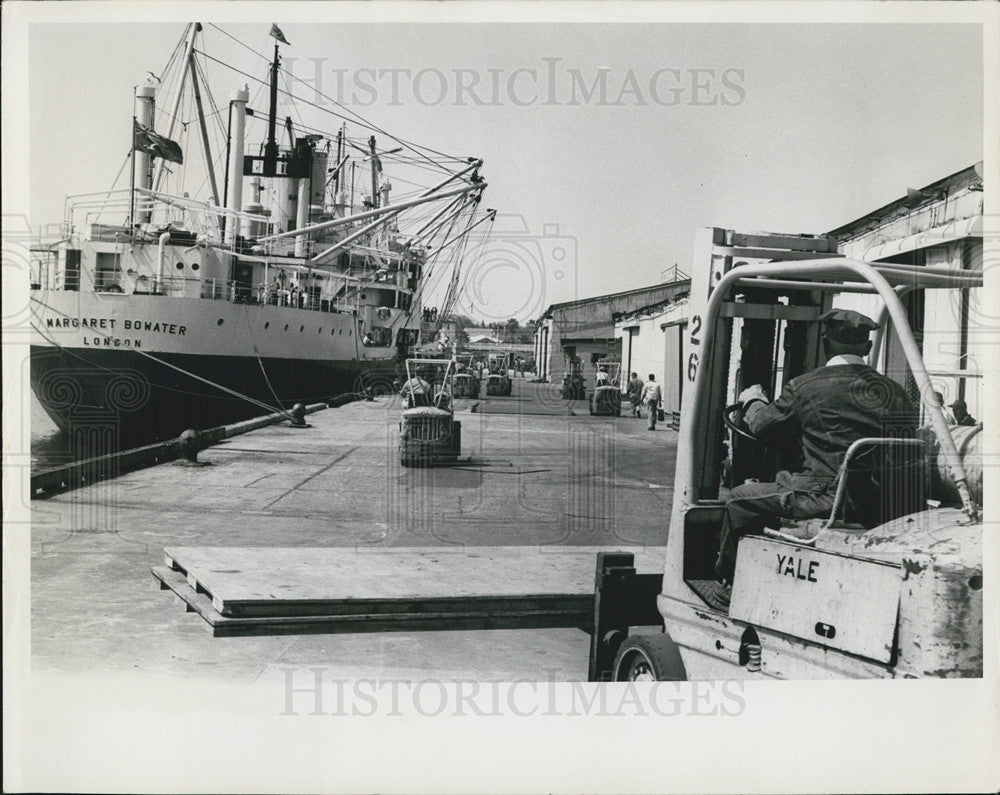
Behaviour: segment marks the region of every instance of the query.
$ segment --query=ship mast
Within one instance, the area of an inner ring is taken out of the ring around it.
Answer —
[[[370,136],[369,141],[369,146],[371,162],[371,196],[372,208],[377,208],[380,206],[378,190],[378,171],[379,161],[376,152],[376,140],[374,136]]]
[[[337,132],[337,166],[334,177],[334,203],[339,202],[338,196],[341,189],[341,175],[343,163],[342,162],[343,156],[345,127],[343,123]]]
[[[276,139],[276,123],[279,58],[279,46],[277,40],[274,45],[274,53],[270,71],[270,85],[268,127],[268,137],[264,150],[263,175],[267,177],[275,177],[278,154],[278,147]]]
[[[165,137],[171,140],[177,120],[188,71],[185,67],[180,73],[180,81],[169,116],[169,122]],[[191,62],[195,45],[196,34],[201,30],[201,23],[189,23],[186,33],[188,38],[182,63],[186,65]],[[153,187],[153,191],[159,191],[165,168],[166,161],[161,157]]]

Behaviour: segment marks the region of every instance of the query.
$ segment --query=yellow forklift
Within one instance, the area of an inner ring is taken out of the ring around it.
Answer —
[[[630,554],[599,553],[589,670],[591,681],[774,678],[980,677],[983,671],[982,471],[977,437],[968,427],[949,426],[934,391],[910,322],[925,290],[965,291],[982,286],[982,271],[865,263],[838,255],[835,239],[809,236],[746,235],[723,229],[705,229],[699,240],[690,300],[687,373],[677,454],[675,487],[663,574],[637,574]],[[819,316],[848,296],[875,296],[881,311],[869,364],[895,378],[922,401],[929,423],[922,438],[908,438],[889,427],[881,438],[863,439],[849,449],[842,463],[831,515],[803,523],[793,535],[776,529],[740,538],[731,600],[725,598],[714,568],[728,487],[748,480],[773,481],[777,470],[790,467],[787,450],[766,448],[741,425],[735,395],[758,382],[777,395],[789,379],[823,365]],[[641,626],[656,626],[658,631],[633,631]]]

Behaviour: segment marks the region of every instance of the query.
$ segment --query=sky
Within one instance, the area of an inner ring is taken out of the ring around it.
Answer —
[[[291,46],[282,48],[287,68],[387,131],[452,155],[482,157],[488,186],[483,204],[500,214],[489,239],[463,267],[464,291],[455,310],[487,320],[536,317],[551,303],[658,283],[675,263],[689,273],[696,229],[705,226],[788,233],[823,233],[983,158],[982,40],[979,26],[955,24],[345,24],[278,21]],[[185,28],[178,24],[35,24],[29,38],[31,224],[60,221],[64,194],[109,189],[128,152],[133,87],[161,70]],[[206,23],[200,48],[257,77],[266,77],[266,62]],[[269,23],[219,24],[225,31],[262,53],[270,52]],[[249,79],[208,63],[211,87],[219,104]],[[313,126],[335,131],[338,121],[319,109],[298,103],[278,110]],[[295,90],[332,110],[335,106],[299,84]],[[266,107],[251,84],[251,106]]]

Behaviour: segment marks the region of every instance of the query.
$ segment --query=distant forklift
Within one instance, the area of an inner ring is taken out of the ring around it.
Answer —
[[[700,237],[691,293],[690,352],[677,452],[674,495],[663,574],[637,574],[627,553],[599,554],[590,660],[590,680],[665,680],[747,678],[794,678],[981,677],[983,673],[983,572],[982,471],[974,429],[948,425],[936,398],[901,296],[931,290],[963,291],[982,286],[982,271],[867,263],[840,256],[833,238],[742,234],[709,228]],[[882,371],[890,358],[895,367],[889,374],[919,393],[931,425],[927,439],[907,438],[887,427],[882,438],[860,439],[845,453],[830,516],[801,523],[794,534],[773,530],[739,539],[732,599],[727,600],[714,568],[725,508],[723,446],[730,431],[732,483],[754,478],[770,483],[779,469],[790,469],[789,450],[765,448],[743,426],[732,403],[743,388],[760,382],[776,396],[785,382],[824,364],[819,319],[839,293],[875,295],[883,306],[869,363]],[[629,635],[631,626],[659,625],[659,633]],[[933,441],[934,456],[924,456],[923,441]],[[961,435],[964,457],[952,437]]]
[[[486,396],[510,396],[512,392],[512,381],[509,376],[510,362],[510,353],[506,353],[501,356],[496,354],[490,354],[489,363],[489,374],[486,381]]]
[[[620,384],[620,363],[612,360],[602,360],[597,362],[595,373],[595,387],[590,397],[589,410],[591,415],[600,415],[621,416],[621,406],[622,398]]]
[[[400,424],[400,462],[403,467],[417,467],[451,463],[457,459],[461,450],[461,423],[454,420],[453,391],[453,361],[449,359],[406,359],[406,380],[401,391],[405,406]]]
[[[456,359],[456,372],[453,379],[454,397],[459,398],[477,399],[480,395],[481,381],[476,372],[473,355],[467,354]]]

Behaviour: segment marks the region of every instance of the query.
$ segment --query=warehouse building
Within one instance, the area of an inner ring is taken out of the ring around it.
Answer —
[[[675,299],[689,290],[689,280],[663,283],[633,290],[555,304],[548,307],[537,323],[534,339],[534,350],[538,379],[557,384],[569,370],[576,368],[583,372],[587,389],[593,388],[594,370],[598,361],[609,359],[622,362],[622,348],[620,339],[616,335],[616,318],[656,303]]]
[[[838,240],[840,254],[859,260],[964,270],[983,268],[983,185],[981,164],[976,164],[920,189],[910,189],[898,199],[858,219],[828,232]],[[947,405],[959,399],[967,402],[969,413],[981,420],[983,413],[982,375],[985,350],[997,331],[996,320],[983,302],[982,288],[970,289],[914,291],[902,297],[935,390],[941,393]],[[876,318],[881,303],[873,296],[842,296],[834,305],[855,308]],[[890,372],[902,370],[903,355],[897,336],[890,334],[882,355]],[[907,385],[916,394],[912,378]]]

